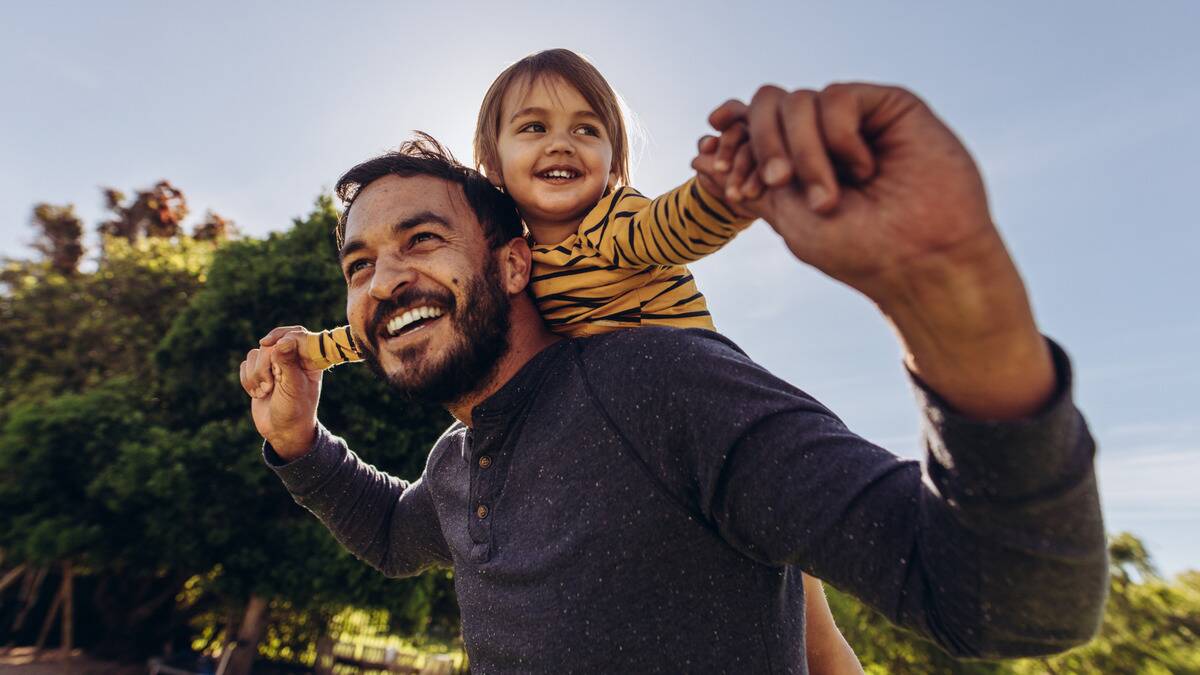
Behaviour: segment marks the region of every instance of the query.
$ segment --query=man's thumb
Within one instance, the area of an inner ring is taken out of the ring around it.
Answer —
[[[299,367],[298,343],[296,339],[292,337],[283,337],[276,345],[276,353],[281,363],[291,366],[294,365]]]

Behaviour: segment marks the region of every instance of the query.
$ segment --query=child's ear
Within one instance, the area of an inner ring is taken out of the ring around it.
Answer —
[[[502,190],[505,188],[502,175],[498,168],[495,168],[487,164],[483,166],[485,176],[492,185]]]
[[[616,188],[618,180],[616,171],[610,171],[606,192],[611,192]]]

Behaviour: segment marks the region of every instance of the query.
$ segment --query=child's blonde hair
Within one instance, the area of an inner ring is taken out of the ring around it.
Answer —
[[[476,167],[486,172],[498,170],[499,165],[498,146],[503,100],[510,88],[515,85],[522,87],[522,96],[537,82],[557,77],[576,89],[602,121],[612,144],[612,168],[618,185],[628,184],[630,180],[629,140],[619,98],[599,71],[583,57],[567,49],[549,49],[529,55],[505,69],[493,82],[484,97],[478,117],[473,146]]]

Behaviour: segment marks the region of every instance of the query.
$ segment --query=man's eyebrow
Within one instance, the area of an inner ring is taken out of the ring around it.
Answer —
[[[510,123],[519,118],[525,116],[545,116],[548,112],[545,108],[537,107],[527,107],[517,111],[510,119]],[[579,110],[574,113],[574,116],[592,119],[599,122],[603,119],[597,114],[589,110]]]
[[[447,219],[432,211],[424,211],[404,219],[396,223],[392,226],[392,233],[397,236],[402,232],[424,224],[434,223],[449,229],[453,229],[453,227]]]
[[[343,261],[349,255],[367,246],[362,240],[352,240],[344,244],[338,252],[339,262]]]
[[[405,231],[424,224],[435,223],[449,229],[454,229],[447,219],[432,211],[424,211],[394,223],[391,228],[393,235],[398,235]],[[366,247],[366,243],[359,238],[345,243],[339,251],[338,256],[340,262],[350,255]]]

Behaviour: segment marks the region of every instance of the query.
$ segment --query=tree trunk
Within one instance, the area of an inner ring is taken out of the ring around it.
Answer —
[[[26,576],[26,582],[22,588],[22,592],[19,596],[19,600],[25,600],[25,604],[14,620],[11,632],[16,633],[21,629],[28,614],[36,604],[39,596],[41,587],[48,572],[48,567],[43,567],[36,570],[31,570]]]
[[[71,562],[64,562],[63,567],[63,579],[62,592],[63,604],[62,611],[61,650],[64,655],[69,655],[73,648],[73,620],[74,616],[73,597],[73,568]]]
[[[55,617],[63,603],[65,591],[65,586],[60,586],[46,615],[41,628],[34,649],[35,653],[40,652],[44,646]]]
[[[235,649],[224,675],[247,675],[251,673],[257,652],[258,645],[262,637],[269,619],[269,608],[267,600],[257,595],[251,595],[241,622],[237,635],[237,641],[232,645],[227,645],[227,649],[231,647]]]
[[[17,580],[25,570],[25,565],[21,564],[8,572],[0,581],[0,594]]]
[[[317,642],[316,658],[314,664],[314,675],[333,675],[334,649],[335,642],[334,638],[324,631]]]

